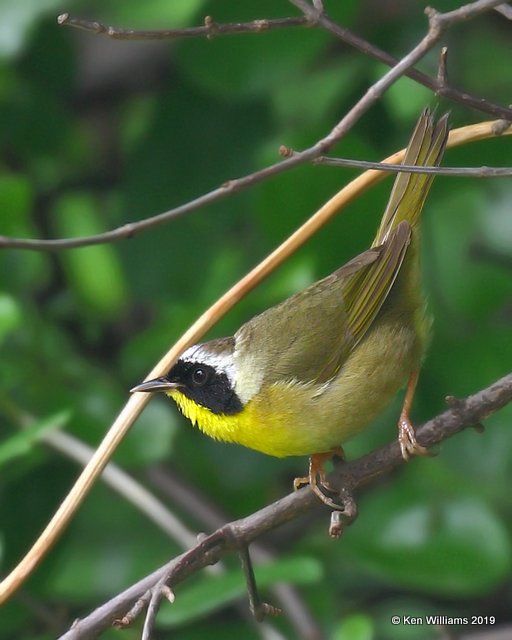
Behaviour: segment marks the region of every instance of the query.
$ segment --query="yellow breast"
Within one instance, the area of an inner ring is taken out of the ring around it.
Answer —
[[[338,445],[340,433],[332,430],[330,421],[321,419],[319,424],[317,412],[318,407],[311,406],[312,385],[289,384],[276,384],[266,388],[264,393],[247,403],[241,412],[229,415],[214,413],[190,399],[177,390],[169,392],[182,413],[195,425],[208,436],[225,442],[236,443],[275,457],[297,456],[328,451]],[[304,410],[308,404],[310,410]]]
[[[196,426],[207,435],[214,439],[227,442],[240,444],[247,447],[273,456],[280,457],[291,455],[306,455],[311,452],[307,446],[304,451],[302,446],[296,453],[296,446],[300,440],[300,431],[293,436],[288,429],[283,429],[283,424],[294,424],[294,416],[283,415],[276,407],[272,407],[272,412],[263,414],[261,403],[250,401],[241,412],[229,415],[223,414],[217,414],[198,404],[177,390],[173,390],[168,393],[175,401],[182,413]]]
[[[403,383],[406,376],[419,366],[423,349],[417,331],[403,324],[397,324],[394,318],[380,319],[378,330],[370,332],[358,347],[357,353],[350,356],[337,376],[326,384],[308,383],[289,380],[266,385],[237,413],[227,415],[215,413],[191,400],[177,389],[170,390],[169,395],[174,399],[182,413],[210,437],[221,441],[237,443],[269,455],[279,457],[308,455],[330,451],[356,434],[381,412]]]

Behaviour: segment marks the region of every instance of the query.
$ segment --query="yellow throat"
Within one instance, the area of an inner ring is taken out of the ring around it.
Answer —
[[[168,395],[173,398],[182,414],[187,418],[205,434],[214,439],[229,442],[240,442],[236,435],[245,425],[245,423],[250,422],[245,410],[237,414],[231,415],[217,414],[205,407],[200,405],[176,389],[168,391]]]

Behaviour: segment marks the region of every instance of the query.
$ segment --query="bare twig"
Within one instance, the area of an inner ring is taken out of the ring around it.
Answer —
[[[443,85],[447,74],[439,72],[436,81],[424,76],[423,80],[428,79],[428,84],[412,74],[411,67],[435,45],[445,31],[455,23],[474,17],[498,4],[498,0],[478,0],[453,11],[442,14],[429,7],[426,11],[429,21],[428,33],[417,46],[399,62],[330,20],[317,6],[312,6],[305,0],[289,0],[304,13],[304,21],[322,26],[352,46],[395,67],[369,89],[365,95],[328,135],[309,148],[289,155],[282,161],[238,179],[228,181],[223,185],[178,207],[136,223],[129,223],[101,234],[77,238],[43,240],[5,237],[0,235],[0,247],[46,251],[55,251],[111,242],[132,237],[138,233],[175,218],[190,213],[301,164],[311,161],[324,153],[340,140],[370,106],[402,75],[410,76],[436,91],[438,95],[454,99],[449,93],[451,89]],[[235,28],[241,31],[255,30],[254,24],[267,21],[259,20],[248,23],[233,23],[217,25],[208,17],[204,27],[143,32],[107,27],[101,23],[72,18],[66,13],[58,17],[59,24],[68,25],[105,35],[122,34],[124,38],[151,37],[158,38],[208,34],[214,23],[216,33],[220,33],[224,27],[229,34]],[[512,120],[512,109],[498,108],[482,108],[487,101],[460,93],[467,105],[493,114],[501,118]],[[440,70],[446,63],[446,47],[441,55]],[[288,18],[278,20],[280,26]]]
[[[403,74],[435,92],[435,94],[468,107],[503,119],[512,120],[512,110],[508,108],[493,103],[486,99],[475,96],[446,85],[440,86],[437,80],[415,69],[409,69]],[[310,6],[306,0],[291,0],[289,1],[304,12],[311,20],[330,32],[348,45],[358,50],[364,54],[369,55],[389,66],[393,66],[397,64],[398,59],[384,51],[331,20],[328,16],[319,12]],[[456,22],[462,21],[491,9],[497,4],[499,0],[481,0],[481,2],[475,2],[445,14],[440,14],[433,9],[427,8],[425,12],[428,16],[431,27],[441,36],[439,30],[444,31]]]
[[[257,622],[263,622],[267,616],[275,616],[281,614],[281,609],[261,600],[258,590],[248,546],[244,543],[239,544],[236,534],[236,528],[228,526],[209,536],[203,536],[201,543],[204,552],[208,553],[211,548],[217,546],[219,537],[231,549],[237,550],[246,582],[250,612]],[[167,596],[170,589],[168,585],[171,576],[164,573],[157,582],[142,599],[145,603],[149,593],[149,601],[144,622],[142,640],[150,640],[152,636],[157,614],[163,598]],[[138,600],[134,606],[140,611]],[[174,595],[171,591],[172,597],[174,602]],[[182,561],[187,563],[189,559]]]
[[[126,29],[105,25],[97,21],[91,21],[70,16],[69,13],[63,13],[56,18],[59,25],[68,26],[117,40],[159,40],[206,36],[208,38],[212,38],[218,35],[224,35],[244,33],[258,33],[269,30],[302,26],[309,26],[310,22],[307,17],[289,17],[273,19],[259,19],[247,22],[229,23],[216,23],[211,16],[206,16],[204,20],[204,26],[173,29],[151,30],[142,30]]]
[[[239,551],[239,556],[241,564],[242,570],[246,578],[247,591],[250,611],[254,617],[258,622],[262,622],[267,616],[276,616],[282,613],[281,609],[274,606],[261,600],[256,581],[253,566],[248,547],[247,545],[242,545]]]
[[[169,576],[173,587],[238,546],[250,544],[255,539],[318,506],[318,502],[311,490],[307,488],[291,494],[253,514],[224,526],[197,544],[194,548],[171,561],[97,609],[88,616],[75,624],[60,640],[88,640],[110,626],[113,619],[120,618],[164,576]],[[432,447],[470,426],[481,423],[490,415],[512,402],[512,372],[486,388],[462,400],[455,401],[446,411],[416,429],[418,440],[423,446]],[[343,486],[351,492],[383,476],[404,463],[396,439],[393,442],[363,457],[340,466],[328,480],[340,490]]]
[[[272,29],[310,26],[319,26],[327,30],[353,48],[380,61],[389,66],[397,65],[398,59],[353,33],[348,29],[332,21],[325,15],[322,0],[316,0],[310,5],[304,0],[289,0],[304,13],[304,17],[289,17],[274,19],[260,19],[242,23],[216,23],[210,15],[204,19],[204,26],[162,30],[134,30],[105,25],[99,22],[72,17],[66,12],[57,17],[58,24],[73,27],[114,39],[135,40],[156,40],[206,36],[210,38],[220,35],[227,35],[235,33],[261,33]],[[487,100],[461,91],[414,69],[410,69],[403,74],[431,89],[438,95],[496,117],[512,120],[512,110]],[[508,6],[502,4],[494,9],[509,18]],[[466,19],[466,15],[460,14],[460,19]],[[493,6],[482,9],[486,11]],[[491,5],[497,4],[491,1]]]
[[[166,594],[165,589],[167,589],[167,594],[171,594],[174,593],[165,585],[160,585],[160,580],[156,587],[155,587],[150,591],[151,595],[147,608],[147,610],[144,622],[141,640],[151,640],[153,634],[153,630],[156,619],[161,603],[161,599]],[[171,600],[174,596],[172,594]]]
[[[146,594],[137,600],[133,606],[120,618],[115,618],[112,622],[112,626],[117,629],[123,629],[131,625],[148,606],[151,596],[151,590],[148,590]],[[72,629],[76,623],[74,621]]]
[[[391,164],[367,161],[321,156],[313,161],[313,164],[319,164],[328,166],[349,167],[367,169],[376,169],[392,173],[400,172],[417,173],[423,173],[427,174],[469,178],[487,178],[508,177],[512,177],[512,167],[490,167],[486,166],[476,167],[426,167],[415,165],[409,165]]]
[[[214,530],[222,526],[228,519],[225,513],[212,504],[212,500],[203,495],[196,487],[188,483],[179,475],[168,467],[158,466],[148,470],[148,478],[168,500],[194,518],[204,530]],[[320,639],[321,631],[297,588],[286,582],[281,582],[271,586],[272,598],[276,600],[281,610],[286,611],[286,616],[293,627],[295,638],[305,640]],[[275,556],[262,542],[258,541],[251,544],[251,557],[258,563],[271,563]],[[249,613],[242,603],[236,608],[245,608],[245,612]],[[266,623],[257,625],[257,630],[261,629]]]
[[[444,88],[448,86],[448,73],[447,69],[448,47],[442,47],[439,58],[438,70],[437,75],[437,80],[439,88]]]
[[[133,223],[126,224],[101,234],[63,239],[37,239],[15,238],[0,235],[0,248],[42,251],[58,251],[128,239],[146,230],[188,214],[221,200],[294,167],[307,162],[324,163],[324,155],[315,148],[322,145],[322,141],[300,152],[286,150],[286,159],[240,178],[230,180],[222,185],[184,204],[152,217]],[[448,143],[449,148],[467,143],[497,136],[512,135],[512,126],[504,121],[490,121],[467,126],[450,132]],[[408,171],[415,172],[436,173],[450,175],[461,175],[469,171],[474,172],[473,177],[495,177],[509,175],[510,168],[495,167],[467,168],[431,168],[407,167]],[[375,163],[352,160],[341,160],[336,163],[346,162],[346,166],[362,167],[367,166],[377,169],[385,169],[386,172],[403,170],[405,166],[396,164],[401,159],[400,155],[395,154],[381,163]],[[387,173],[382,172],[378,174],[372,174],[371,184],[384,179]],[[451,174],[452,170],[461,172]]]

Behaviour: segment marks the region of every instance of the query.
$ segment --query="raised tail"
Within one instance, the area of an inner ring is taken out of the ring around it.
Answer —
[[[392,230],[402,221],[407,221],[413,229],[417,226],[423,206],[434,177],[433,174],[399,172],[396,177],[386,209],[384,213],[377,233],[372,245],[374,247],[383,244]],[[439,166],[444,153],[448,134],[448,118],[447,113],[436,123],[430,110],[426,107],[418,121],[407,148],[402,164],[420,166]]]

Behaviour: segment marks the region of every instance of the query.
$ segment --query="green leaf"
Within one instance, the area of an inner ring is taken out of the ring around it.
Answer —
[[[347,616],[335,630],[331,640],[373,640],[374,636],[374,625],[372,619],[367,615],[358,613]]]
[[[29,427],[10,437],[0,445],[0,467],[17,458],[28,454],[40,439],[42,435],[48,431],[61,428],[67,424],[72,413],[68,411],[62,411],[36,422]]]
[[[451,597],[468,597],[487,593],[505,579],[512,565],[510,541],[503,525],[485,503],[472,498],[454,499],[441,499],[431,504],[416,501],[402,486],[402,491],[379,492],[372,495],[361,508],[361,516],[357,524],[357,535],[347,535],[346,540],[357,555],[361,563],[384,579],[411,588],[419,589],[429,593]]]
[[[127,289],[119,259],[115,248],[109,245],[97,245],[71,250],[59,255],[67,275],[70,284],[85,307],[104,317],[111,317],[121,312],[127,302]],[[99,220],[98,206],[94,199],[88,195],[76,193],[60,198],[55,207],[55,223],[59,237],[72,237],[98,234],[106,230]]]
[[[0,293],[0,345],[8,334],[20,325],[22,317],[21,309],[15,299],[8,295]]]
[[[30,180],[26,175],[5,173],[0,176],[0,235],[15,237],[35,237],[37,233],[31,219],[34,195]],[[49,272],[48,261],[40,254],[33,252],[23,252],[1,251],[0,256],[0,283],[5,288],[19,294],[18,286],[22,285],[31,291],[45,281]]]
[[[176,594],[176,601],[170,606],[162,607],[159,613],[158,623],[165,627],[173,627],[184,624],[217,610],[243,597],[246,593],[245,578],[240,568],[221,575],[211,576],[201,576],[193,586],[184,587],[183,593],[179,589]],[[259,590],[266,588],[278,582],[286,581],[295,584],[311,584],[319,581],[322,576],[322,568],[317,560],[307,557],[296,557],[277,561],[270,564],[262,565],[255,568],[256,580]]]

